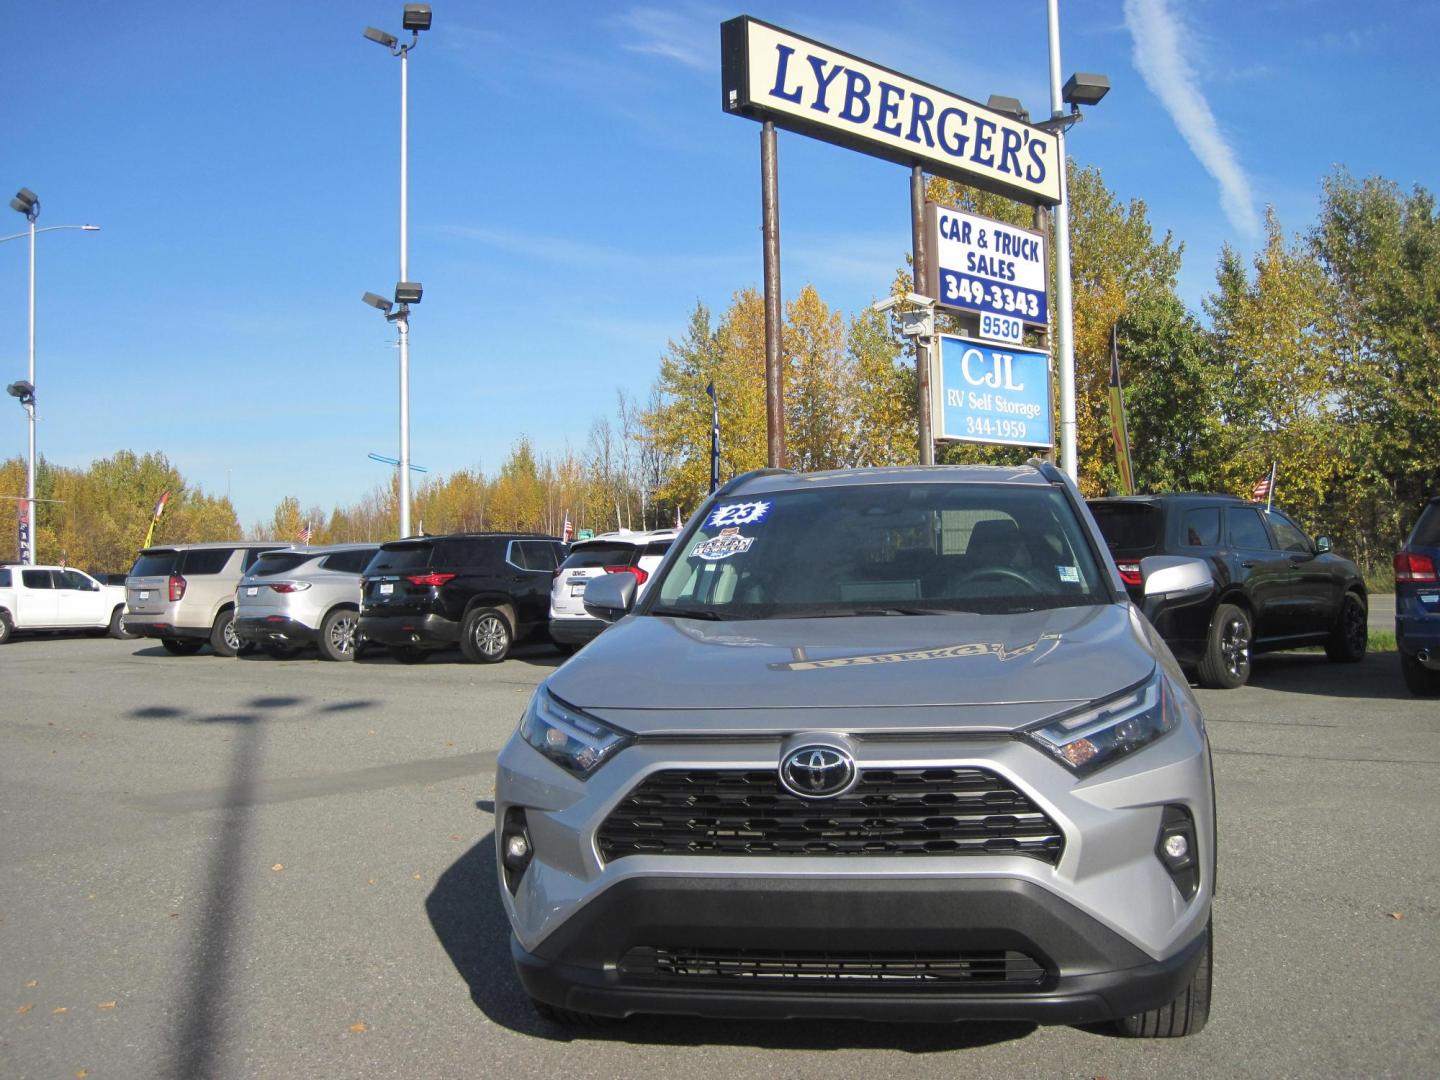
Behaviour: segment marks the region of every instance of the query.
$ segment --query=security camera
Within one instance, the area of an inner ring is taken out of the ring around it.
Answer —
[[[903,305],[927,308],[935,303],[934,299],[912,292],[908,292],[900,296],[891,296],[872,305],[872,310],[883,313],[899,305]]]

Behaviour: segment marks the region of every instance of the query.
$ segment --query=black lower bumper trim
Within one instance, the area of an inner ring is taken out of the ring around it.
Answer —
[[[314,644],[318,638],[318,631],[296,620],[288,618],[249,617],[234,619],[234,629],[240,640],[259,644],[272,643],[288,645],[303,645]]]
[[[1171,957],[1158,961],[1049,891],[1020,879],[837,880],[707,878],[699,879],[636,879],[618,883],[586,906],[529,953],[512,938],[512,954],[521,983],[530,997],[562,1008],[608,1016],[659,1013],[754,1019],[813,1017],[941,1022],[982,1019],[1068,1024],[1102,1021],[1152,1009],[1172,1001],[1189,983],[1204,946],[1204,934]],[[847,979],[818,987],[796,979],[778,987],[747,979],[738,985],[633,972],[622,963],[630,949],[661,945],[715,949],[856,950],[929,953],[951,950],[1015,950],[1039,961],[1046,974],[1031,985],[933,985],[915,988]]]
[[[548,625],[550,637],[555,643],[583,645],[597,637],[609,625],[598,619],[550,619]]]
[[[435,614],[417,615],[369,615],[362,613],[357,631],[362,640],[385,645],[417,645],[435,647],[456,644],[459,640],[459,625],[454,621]]]
[[[170,624],[139,622],[134,621],[134,617],[127,615],[125,622],[126,630],[135,636],[162,639],[194,639],[209,640],[211,628],[200,628],[178,627]]]

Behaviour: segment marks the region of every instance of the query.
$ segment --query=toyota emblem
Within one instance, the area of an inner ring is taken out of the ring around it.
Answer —
[[[785,789],[801,797],[816,799],[836,796],[850,788],[856,777],[856,768],[853,758],[844,750],[834,746],[813,744],[800,747],[787,754],[780,762],[779,779]]]

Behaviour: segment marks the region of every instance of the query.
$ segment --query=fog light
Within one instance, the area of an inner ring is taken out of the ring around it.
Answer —
[[[1164,850],[1167,858],[1178,861],[1182,859],[1189,853],[1189,844],[1185,835],[1173,834],[1164,839]]]
[[[523,808],[513,806],[506,809],[500,833],[499,846],[502,875],[507,889],[514,894],[533,856],[533,845],[528,834],[528,822]]]
[[[1187,901],[1193,899],[1198,892],[1200,876],[1194,821],[1188,809],[1180,805],[1167,805],[1163,809],[1161,826],[1154,850],[1182,897]]]

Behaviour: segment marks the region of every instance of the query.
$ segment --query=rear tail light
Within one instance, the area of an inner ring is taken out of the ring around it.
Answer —
[[[1139,562],[1117,562],[1116,564],[1123,582],[1128,586],[1139,586],[1143,583]]]
[[[168,593],[170,602],[176,602],[183,598],[186,588],[187,583],[185,578],[177,574],[171,574],[168,580]]]
[[[442,586],[455,577],[455,573],[432,573],[420,575],[407,575],[406,580],[415,586]]]
[[[648,578],[648,572],[638,566],[630,565],[613,565],[603,567],[604,571],[609,574],[618,573],[630,573],[634,575],[636,579],[637,586],[644,583]]]
[[[308,582],[279,582],[268,585],[275,593],[292,593],[309,589],[312,585]]]
[[[1437,582],[1437,571],[1434,559],[1427,555],[1414,552],[1403,551],[1396,554],[1393,561],[1395,582]]]

